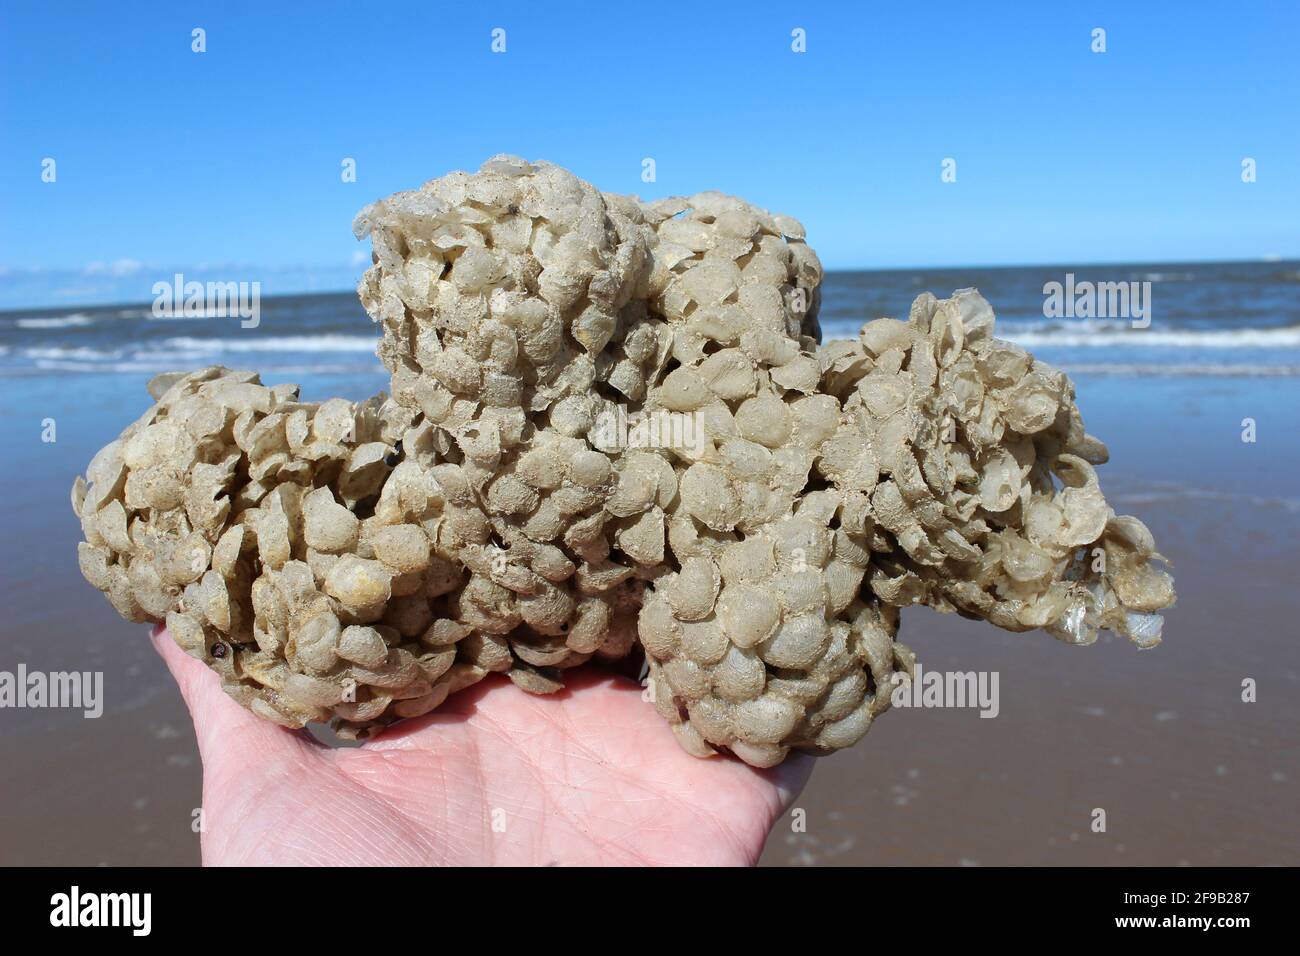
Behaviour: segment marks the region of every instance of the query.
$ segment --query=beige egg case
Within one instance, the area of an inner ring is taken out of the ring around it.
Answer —
[[[159,376],[149,386],[155,405],[96,456],[72,493],[84,535],[81,571],[127,620],[163,622],[180,646],[219,673],[227,693],[259,715],[291,728],[324,721],[351,738],[436,708],[451,694],[499,671],[533,694],[560,691],[565,669],[645,650],[648,696],[686,750],[701,757],[725,750],[758,767],[777,764],[793,749],[825,754],[859,740],[915,659],[896,638],[900,609],[919,604],[1087,645],[1105,628],[1146,648],[1158,643],[1173,584],[1144,524],[1109,507],[1095,473],[1108,452],[1084,427],[1068,377],[996,336],[993,309],[974,289],[917,297],[907,318],[868,321],[855,340],[820,343],[817,316],[822,269],[798,222],[715,192],[649,202],[599,191],[558,166],[501,156],[367,206],[353,226],[374,252],[357,292],[381,332],[377,353],[391,375],[391,397],[303,403],[295,385],[263,386],[255,373],[218,368]]]

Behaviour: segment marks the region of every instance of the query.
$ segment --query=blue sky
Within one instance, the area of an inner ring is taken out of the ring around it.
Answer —
[[[606,190],[658,196],[718,188],[805,221],[812,244],[831,268],[1300,257],[1299,3],[1269,3],[676,3],[185,3],[73,4],[5,2],[0,22],[0,307],[150,300],[150,284],[180,269],[190,278],[261,280],[264,293],[350,287],[360,269],[350,221],[361,205],[504,151],[561,163]],[[192,28],[206,29],[207,53],[191,52]],[[343,158],[357,160],[357,182],[340,181]],[[1240,181],[1244,157],[1256,160],[1258,182]],[[657,182],[640,181],[645,156],[656,160]],[[957,182],[941,182],[943,159],[956,159]],[[794,28],[806,30],[807,53],[790,50]],[[57,162],[57,182],[40,181],[45,157]],[[496,26],[506,30],[506,53],[489,49]],[[1096,27],[1106,29],[1106,53],[1090,51]]]

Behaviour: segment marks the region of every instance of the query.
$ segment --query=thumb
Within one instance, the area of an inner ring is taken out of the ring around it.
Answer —
[[[777,817],[790,809],[805,787],[817,762],[817,758],[809,753],[792,751],[781,764],[765,772],[770,778],[775,786],[780,806]]]
[[[151,630],[151,640],[176,681],[193,720],[198,745],[206,775],[229,768],[279,760],[308,758],[321,747],[303,733],[290,731],[260,719],[230,698],[222,689],[219,676],[201,662],[185,653],[161,624]]]

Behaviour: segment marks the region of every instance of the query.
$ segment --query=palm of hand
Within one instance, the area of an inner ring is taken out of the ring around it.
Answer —
[[[794,755],[773,771],[757,771],[731,758],[698,759],[686,754],[631,680],[589,671],[566,676],[567,690],[552,698],[537,698],[496,677],[456,695],[430,716],[404,723],[359,748],[330,749],[260,720],[226,697],[215,674],[182,652],[163,630],[154,641],[180,685],[194,720],[204,767],[202,849],[205,864],[343,865],[620,864],[746,864],[756,862],[769,830],[808,778],[812,758]]]

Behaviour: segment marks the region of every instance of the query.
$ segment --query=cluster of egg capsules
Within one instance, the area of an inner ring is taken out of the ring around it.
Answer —
[[[368,206],[353,225],[375,252],[357,291],[382,333],[377,352],[391,374],[392,397],[304,404],[294,386],[262,386],[255,374],[219,368],[161,376],[149,386],[157,404],[95,458],[72,494],[84,531],[81,570],[128,620],[165,622],[178,644],[218,672],[228,693],[258,714],[292,728],[326,720],[348,737],[433,710],[450,694],[498,671],[535,694],[561,690],[564,669],[645,650],[650,697],[685,749],[701,757],[725,750],[758,767],[778,764],[792,748],[825,754],[858,741],[911,668],[913,654],[896,639],[899,609],[918,603],[1086,644],[1104,627],[1150,647],[1174,592],[1145,526],[1106,505],[1093,466],[1106,460],[1105,446],[1084,431],[1068,378],[993,335],[993,311],[975,290],[917,298],[908,319],[869,321],[856,340],[818,344],[819,263],[797,222],[714,192],[651,202],[599,192],[559,167],[504,156]]]

